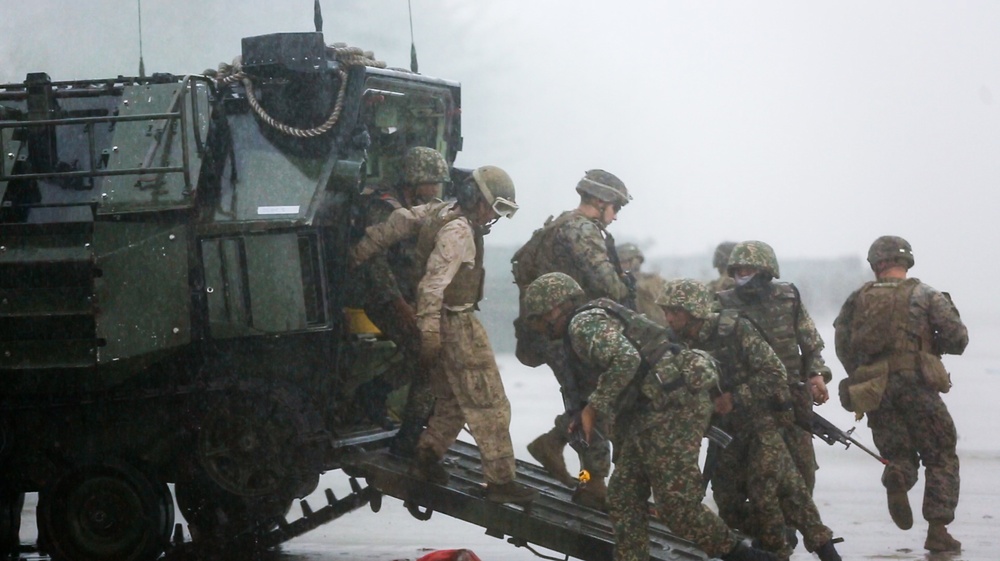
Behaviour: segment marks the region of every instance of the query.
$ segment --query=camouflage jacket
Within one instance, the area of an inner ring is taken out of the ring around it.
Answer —
[[[968,332],[949,296],[916,279],[917,283],[910,296],[908,314],[909,320],[908,333],[915,334],[930,332],[933,339],[933,353],[962,355],[969,341]],[[835,331],[835,349],[838,357],[848,373],[853,373],[861,364],[866,364],[873,359],[855,351],[851,345],[851,327],[858,297],[862,289],[858,289],[849,296],[843,305],[834,323]],[[900,284],[904,279],[884,279],[881,283]],[[886,338],[895,336],[891,333],[886,333]]]
[[[788,382],[792,384],[805,381],[813,375],[822,375],[826,382],[830,382],[832,375],[821,354],[825,345],[814,323],[802,302],[796,287],[792,283],[770,282],[761,294],[746,295],[735,289],[727,290],[717,294],[723,309],[735,309],[740,311],[755,324],[780,358],[788,375]]]
[[[559,272],[567,274],[579,283],[589,299],[606,297],[621,303],[629,297],[629,290],[609,258],[608,249],[605,242],[606,232],[598,220],[586,217],[576,209],[563,213],[557,220],[565,220],[552,235],[550,247],[546,248],[547,254],[545,261],[551,269],[540,273]]]
[[[691,346],[708,352],[719,362],[721,374],[720,384],[723,392],[732,392],[734,409],[724,424],[738,432],[778,428],[773,416],[776,411],[789,410],[791,406],[791,396],[786,380],[786,373],[781,361],[752,323],[733,310],[720,313],[715,313],[705,320],[695,337],[685,337]]]
[[[668,417],[675,414],[677,408],[690,407],[703,407],[708,398],[708,390],[718,384],[718,372],[714,362],[703,355],[686,349],[676,354],[667,353],[645,373],[639,350],[626,338],[624,323],[602,308],[591,308],[576,314],[568,325],[568,336],[571,348],[582,365],[598,375],[595,389],[590,393],[588,403],[609,420],[616,438],[640,432],[654,425],[662,425]],[[629,399],[630,390],[636,393],[633,399]],[[677,383],[678,379],[683,381],[680,388]]]
[[[650,273],[641,272],[636,273],[637,289],[637,310],[659,324],[667,327],[665,315],[661,307],[655,303],[656,299],[663,291],[665,281],[661,276],[655,273]]]

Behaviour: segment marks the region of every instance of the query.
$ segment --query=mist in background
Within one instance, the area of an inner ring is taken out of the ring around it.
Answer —
[[[912,274],[953,295],[976,340],[975,321],[1000,321],[1000,306],[990,286],[1000,276],[996,197],[1000,174],[1000,3],[915,1],[765,2],[522,0],[413,0],[413,25],[421,72],[462,82],[464,149],[455,164],[466,168],[492,163],[506,168],[515,180],[522,210],[488,237],[495,248],[519,246],[548,216],[577,205],[574,186],[585,170],[602,167],[623,179],[635,197],[611,229],[620,241],[638,241],[650,262],[678,256],[701,257],[708,271],[714,246],[721,240],[762,239],[773,245],[782,264],[809,259],[818,267],[853,259],[863,276],[866,248],[880,234],[902,235],[913,244],[917,264]],[[137,3],[125,0],[0,2],[0,82],[21,82],[27,72],[45,71],[55,80],[138,74]],[[239,55],[241,37],[277,32],[313,30],[313,1],[145,0],[141,8],[146,72],[199,73]],[[408,68],[410,43],[407,3],[402,0],[322,1],[326,42],[341,41],[370,50],[391,66]]]

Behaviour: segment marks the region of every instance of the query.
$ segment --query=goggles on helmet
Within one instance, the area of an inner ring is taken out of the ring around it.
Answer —
[[[514,216],[519,207],[515,202],[501,197],[496,197],[493,201],[491,205],[492,210],[500,217],[510,218]]]

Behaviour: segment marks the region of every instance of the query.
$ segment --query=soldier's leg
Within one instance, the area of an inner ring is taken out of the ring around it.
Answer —
[[[907,401],[907,408],[910,433],[925,469],[925,487],[922,511],[925,519],[946,525],[952,522],[959,497],[960,484],[959,469],[959,459],[956,452],[957,434],[953,420],[944,402],[937,392],[928,388],[913,388],[912,399]]]
[[[906,421],[906,412],[903,406],[905,389],[904,385],[916,381],[909,375],[897,373],[890,376],[888,387],[877,410],[868,412],[869,422],[874,442],[881,454],[888,462],[883,471],[882,482],[886,490],[889,513],[896,525],[902,529],[909,529],[913,522],[907,493],[917,481],[918,457]]]
[[[783,428],[782,433],[788,450],[811,495],[814,491],[818,466],[816,458],[812,434],[803,428],[798,426]],[[804,423],[810,422],[814,405],[812,395],[807,385],[790,387],[796,419]]]
[[[621,458],[608,484],[608,509],[615,536],[615,561],[647,561],[649,557],[648,526],[648,499],[650,495],[650,483],[642,469],[642,463],[638,457],[639,452],[631,438],[622,440]]]
[[[698,457],[705,426],[688,419],[672,419],[666,426],[648,430],[635,438],[636,455],[643,462],[642,468],[651,483],[655,504],[662,520],[674,533],[697,544],[703,551],[713,557],[728,554],[740,540],[721,518],[702,503],[703,493],[701,472],[698,465]],[[630,451],[622,450],[621,457],[632,456]]]
[[[730,528],[736,529],[755,537],[756,531],[752,526],[747,500],[747,461],[748,439],[744,436],[738,436],[724,449],[719,449],[717,453],[713,476],[711,481],[713,496],[720,516]]]
[[[432,413],[428,420],[426,429],[420,434],[417,444],[417,449],[426,448],[432,450],[436,457],[441,458],[454,443],[465,422],[465,417],[454,392],[442,360],[430,373],[430,385],[432,393],[435,399]]]
[[[785,446],[785,444],[780,438],[774,437],[776,441],[772,448],[774,455],[773,461],[777,471],[778,488],[777,492],[784,517],[788,524],[802,533],[806,547],[810,551],[815,551],[832,539],[833,535],[832,531],[822,523],[820,515],[813,499]]]
[[[510,416],[510,407],[486,332],[475,316],[471,313],[447,314],[442,320],[442,362],[448,366],[446,370],[458,403],[463,412],[470,431],[480,450],[484,476],[487,483],[505,483],[514,480],[515,465],[514,454],[509,432]]]
[[[748,459],[746,467],[748,475],[747,488],[751,514],[755,522],[755,535],[764,549],[773,552],[781,558],[788,558],[793,553],[785,535],[785,514],[782,510],[779,494],[782,469],[795,469],[788,454],[782,438],[777,430],[762,430],[753,436],[749,449]],[[801,485],[801,474],[798,479]]]

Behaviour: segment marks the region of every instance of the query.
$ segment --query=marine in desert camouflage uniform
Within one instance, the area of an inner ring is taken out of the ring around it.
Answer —
[[[493,166],[482,166],[456,189],[457,201],[396,210],[385,223],[368,229],[364,238],[352,250],[352,262],[360,262],[406,238],[417,238],[416,252],[424,266],[418,289],[416,316],[421,339],[420,361],[429,367],[431,388],[436,399],[433,412],[418,442],[409,474],[435,484],[445,484],[450,477],[440,461],[466,424],[480,449],[487,499],[494,502],[530,503],[535,497],[535,492],[515,482],[515,460],[509,432],[510,406],[487,334],[474,313],[481,298],[485,273],[483,266],[483,236],[501,216],[511,217],[517,209],[513,182],[503,169]]]
[[[829,398],[827,387],[832,375],[821,354],[825,345],[794,284],[774,281],[780,277],[779,266],[772,247],[762,241],[745,241],[737,244],[731,252],[728,269],[736,284],[735,288],[717,293],[723,309],[736,309],[752,320],[783,363],[795,408],[797,424],[782,429],[785,440],[794,461],[811,493],[815,486],[817,465],[811,432],[803,428],[811,425],[813,404],[823,405]]]
[[[950,389],[950,378],[939,359],[941,354],[962,354],[969,341],[967,330],[949,296],[906,274],[915,263],[910,244],[898,236],[881,236],[870,247],[868,259],[877,281],[867,283],[848,297],[834,323],[836,352],[849,377],[840,387],[841,399],[846,408],[860,414],[867,413],[875,445],[888,461],[882,476],[892,520],[902,529],[912,528],[913,520],[907,493],[918,480],[918,468],[921,462],[926,470],[922,513],[929,525],[925,546],[930,551],[959,551],[962,544],[950,535],[946,527],[954,520],[960,490],[959,459],[956,452],[957,433],[953,420],[940,394]],[[851,391],[863,386],[880,388],[881,396],[871,404],[852,403],[851,397],[861,396]]]
[[[824,525],[808,490],[793,462],[781,434],[781,428],[794,425],[794,413],[784,367],[778,357],[751,322],[734,310],[714,312],[712,294],[698,281],[683,279],[670,282],[658,302],[664,309],[668,322],[675,333],[694,348],[709,352],[720,363],[722,392],[715,400],[716,424],[734,436],[733,442],[719,453],[712,482],[714,497],[721,516],[729,525],[757,538],[765,549],[773,552],[781,559],[788,559],[794,546],[786,539],[786,522],[803,533],[807,550],[816,552],[822,561],[839,561],[840,557],[832,541],[832,531]]]
[[[661,519],[677,535],[695,543],[710,556],[728,561],[774,560],[773,555],[744,545],[738,536],[704,504],[698,460],[701,441],[707,429],[712,407],[708,392],[719,380],[715,362],[705,354],[674,346],[649,365],[636,343],[626,336],[628,319],[600,305],[579,305],[588,299],[579,285],[566,274],[552,273],[539,277],[529,286],[525,299],[525,312],[551,339],[565,339],[575,358],[600,375],[597,384],[579,420],[585,436],[591,436],[597,415],[605,416],[613,427],[612,436],[616,451],[616,466],[608,488],[609,511],[615,535],[615,561],[647,561],[650,556],[648,530],[650,493]]]

